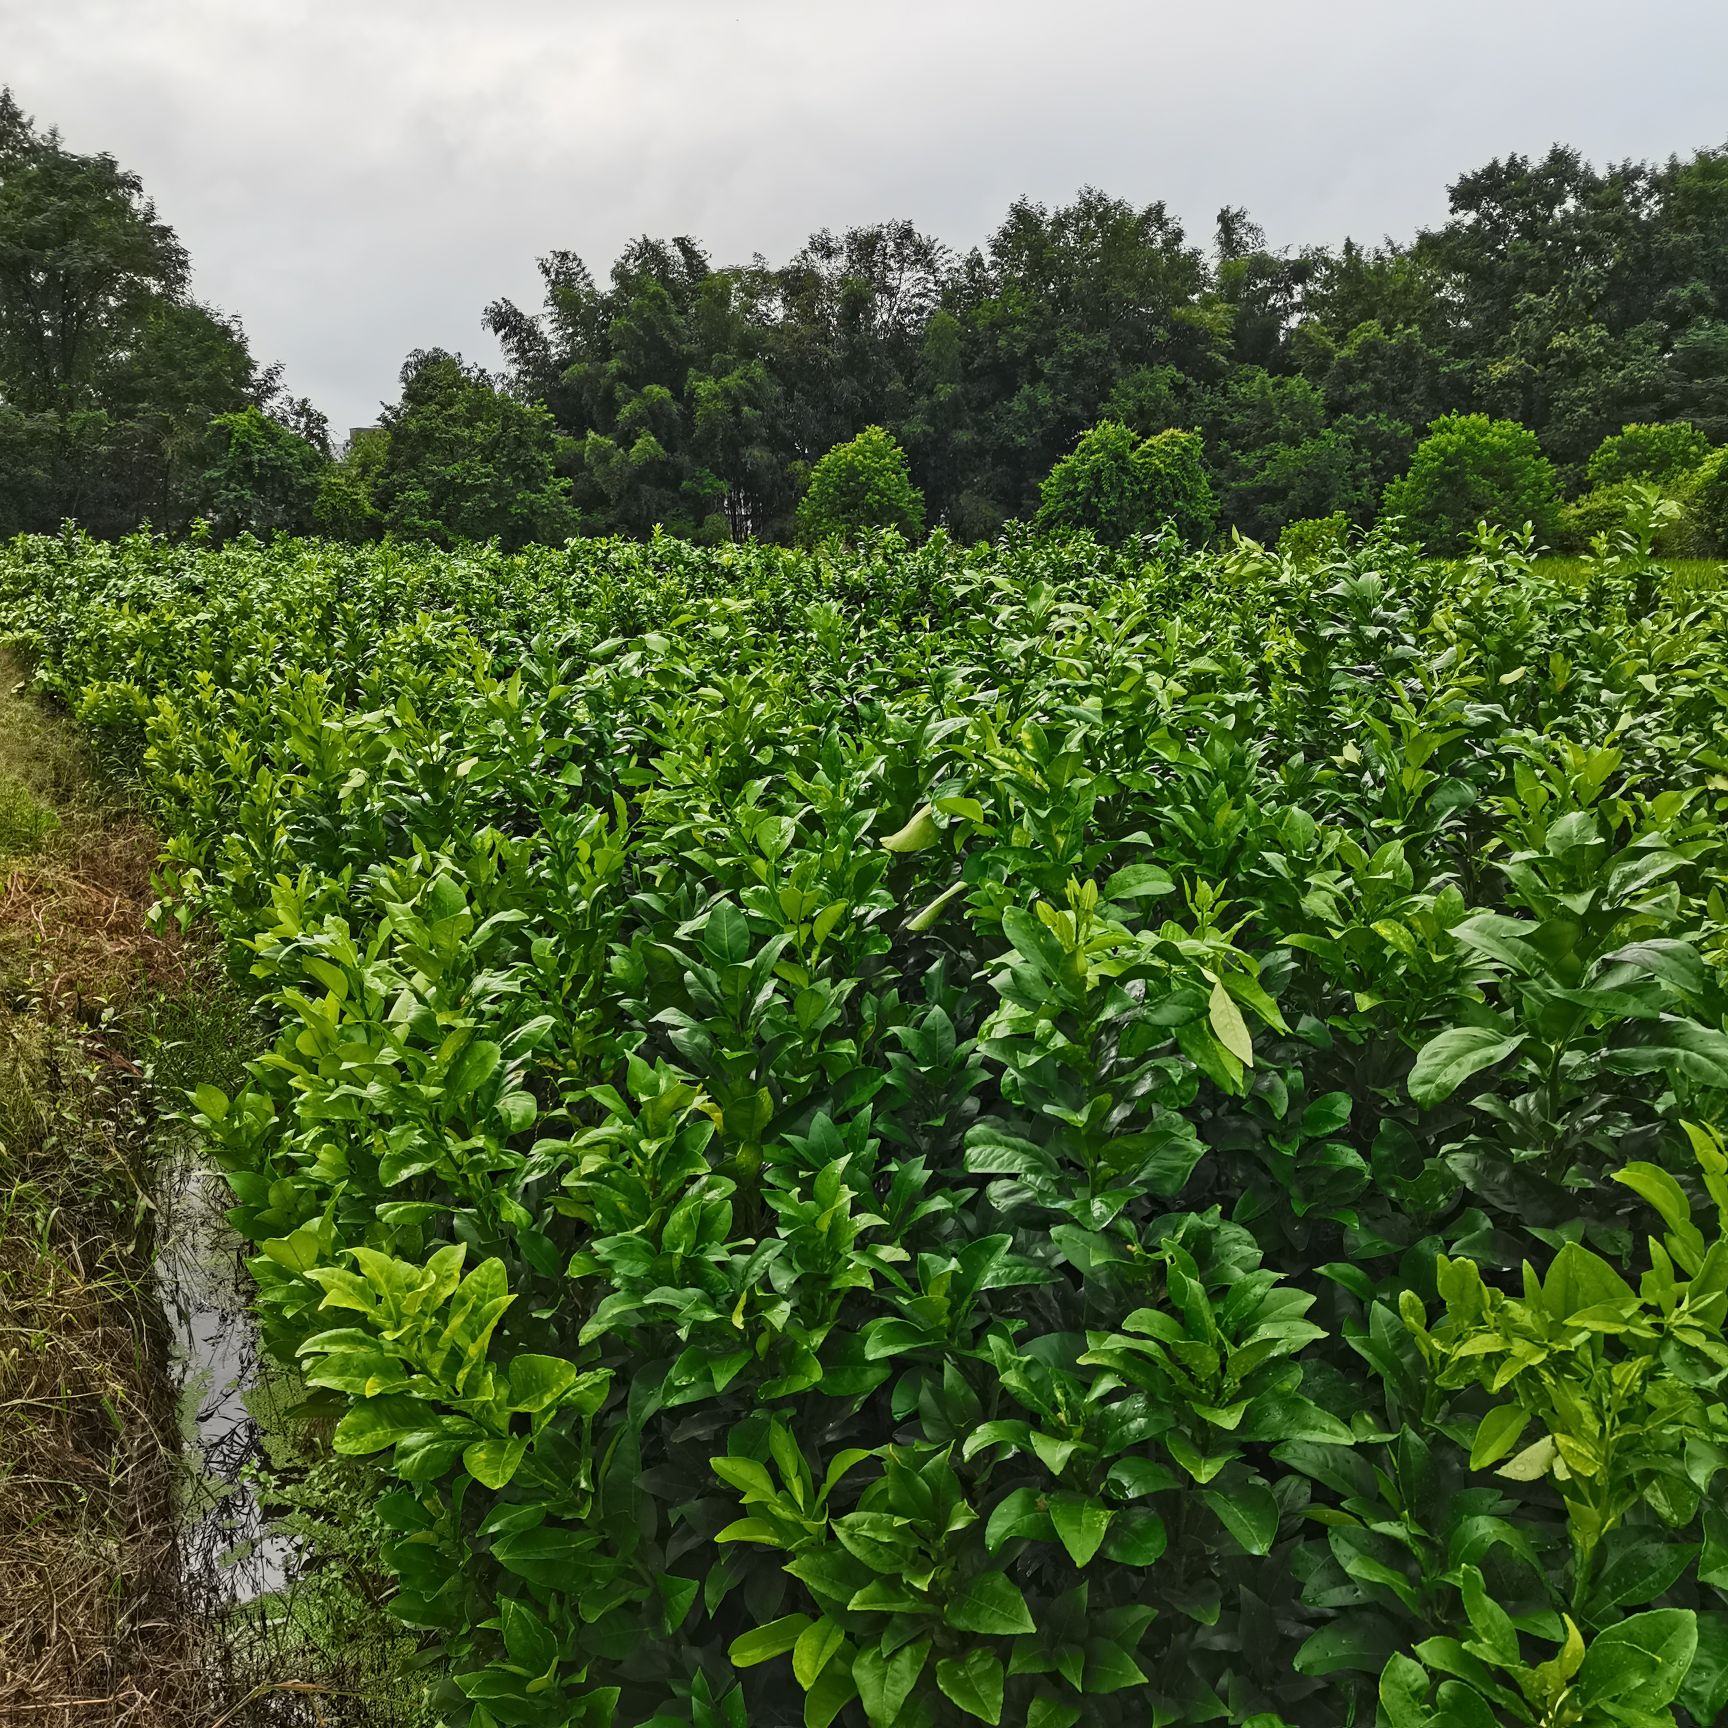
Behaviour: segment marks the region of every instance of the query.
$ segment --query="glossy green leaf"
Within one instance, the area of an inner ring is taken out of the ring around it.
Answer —
[[[875,1649],[862,1650],[853,1663],[852,1674],[863,1708],[872,1728],[894,1728],[928,1659],[931,1646],[929,1639],[921,1639],[888,1653]]]
[[[1512,1452],[1529,1423],[1529,1414],[1516,1404],[1497,1406],[1486,1413],[1478,1425],[1468,1464],[1472,1470],[1484,1469],[1498,1462]]]
[[[1649,1610],[1621,1621],[1592,1638],[1575,1681],[1579,1697],[1586,1703],[1652,1711],[1672,1703],[1686,1677],[1698,1647],[1698,1629],[1695,1615],[1687,1609]]]
[[[1448,1029],[1429,1041],[1418,1054],[1408,1082],[1410,1097],[1418,1104],[1427,1108],[1445,1100],[1467,1079],[1504,1059],[1524,1043],[1524,1034],[1504,1034],[1492,1028],[1465,1026]]]
[[[1113,1516],[1112,1510],[1089,1498],[1064,1493],[1051,1496],[1048,1503],[1048,1512],[1058,1538],[1077,1567],[1084,1567],[1094,1556],[1107,1535]]]
[[[803,1634],[815,1624],[807,1613],[791,1613],[739,1635],[728,1647],[728,1660],[737,1668],[750,1667],[792,1651]]]
[[[1001,1660],[989,1651],[976,1647],[960,1659],[942,1659],[937,1663],[936,1673],[939,1689],[954,1705],[966,1714],[993,1725],[1001,1723],[1004,1694],[1004,1678]]]
[[[1006,1636],[1033,1631],[1035,1627],[1021,1590],[1002,1573],[984,1573],[969,1579],[956,1590],[944,1606],[944,1620],[956,1630],[991,1636]]]
[[[1268,1553],[1277,1535],[1280,1514],[1277,1501],[1268,1488],[1257,1484],[1246,1483],[1222,1489],[1204,1489],[1201,1496],[1236,1540],[1249,1554],[1262,1555]]]

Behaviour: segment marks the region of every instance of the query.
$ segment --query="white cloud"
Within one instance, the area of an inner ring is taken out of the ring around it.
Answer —
[[[1445,182],[1489,157],[1565,139],[1598,160],[1662,155],[1724,141],[1719,69],[1728,62],[1728,10],[1715,0],[1648,0],[1635,16],[1602,0],[1319,0],[1215,0],[1205,7],[1127,0],[879,0],[869,8],[805,0],[293,0],[257,8],[221,0],[1,0],[0,67],[23,106],[82,150],[108,149],[138,171],[191,250],[200,294],[244,318],[259,358],[286,361],[290,386],[319,400],[338,428],[372,418],[407,349],[435,343],[490,357],[480,309],[500,293],[535,299],[534,257],[556,245],[574,248],[600,273],[632,234],[693,232],[720,261],[789,254],[811,229],[907,214],[957,247],[983,239],[1016,193],[1058,201],[1086,182],[1139,202],[1162,198],[1199,234],[1224,202],[1246,204],[1277,243],[1401,234],[1443,215]]]

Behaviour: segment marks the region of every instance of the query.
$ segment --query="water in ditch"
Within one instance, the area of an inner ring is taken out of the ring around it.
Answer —
[[[157,1195],[157,1279],[171,1346],[171,1366],[179,1403],[184,1453],[181,1543],[186,1576],[218,1611],[252,1602],[286,1588],[295,1574],[299,1557],[295,1542],[272,1530],[252,1478],[253,1468],[264,1460],[264,1435],[250,1402],[263,1381],[257,1334],[249,1310],[241,1241],[224,1217],[230,1196],[220,1175],[201,1161],[196,1146],[183,1141],[165,1158]]]

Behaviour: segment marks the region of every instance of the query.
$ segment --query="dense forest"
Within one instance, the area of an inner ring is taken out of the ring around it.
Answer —
[[[959,253],[904,220],[815,235],[789,262],[718,266],[691,237],[633,242],[602,283],[572,251],[543,258],[544,306],[495,301],[482,315],[505,355],[501,375],[441,350],[412,351],[378,427],[333,457],[324,419],[251,354],[241,324],[192,296],[187,254],[139,181],[110,156],[76,154],[0,95],[0,532],[52,530],[69,517],[104,536],[147,524],[179,532],[201,517],[216,535],[312,530],[358,541],[387,534],[442,544],[496,538],[508,546],[585,534],[670,532],[701,540],[794,537],[822,512],[800,511],[823,453],[876,427],[905,453],[907,519],[971,540],[1037,510],[1049,471],[1100,421],[1137,442],[1171,430],[1196,434],[1215,526],[1268,540],[1297,518],[1373,519],[1437,417],[1478,414],[1523,426],[1553,469],[1554,501],[1600,483],[1591,456],[1626,424],[1681,424],[1682,467],[1728,440],[1728,146],[1658,163],[1589,164],[1572,148],[1493,161],[1452,184],[1446,223],[1404,241],[1274,250],[1244,209],[1223,209],[1208,243],[1192,239],[1163,203],[1137,204],[1088,188],[1059,209],[1019,200],[983,246]]]

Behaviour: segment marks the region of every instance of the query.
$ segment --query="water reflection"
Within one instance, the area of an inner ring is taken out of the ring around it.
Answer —
[[[300,1557],[296,1542],[270,1529],[252,1479],[252,1466],[264,1461],[263,1432],[250,1401],[264,1379],[257,1335],[247,1304],[249,1281],[243,1265],[243,1243],[225,1220],[229,1196],[221,1175],[201,1162],[192,1146],[183,1146],[165,1160],[158,1193],[157,1276],[170,1337],[185,1449],[182,1543],[187,1576],[221,1608],[250,1602],[284,1588],[296,1574]]]

